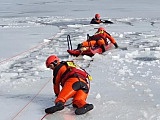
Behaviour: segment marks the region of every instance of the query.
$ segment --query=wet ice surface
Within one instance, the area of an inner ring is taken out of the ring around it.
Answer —
[[[0,50],[1,50],[0,57],[0,61],[1,61],[6,58],[10,57],[25,51],[30,48],[34,47],[39,43],[44,42],[42,41],[46,38],[48,38],[53,35],[59,30],[58,27],[54,26],[50,26],[42,25],[36,22],[36,20],[38,20],[37,16],[36,18],[32,17],[34,18],[24,17],[26,18],[0,18],[0,30],[1,36],[0,34],[1,39]],[[32,22],[33,21],[35,22]]]
[[[70,107],[62,111],[46,117],[47,120],[54,119],[64,119],[69,118],[74,120],[85,119],[87,120],[92,119],[104,119],[113,120],[118,119],[120,120],[129,119],[133,120],[138,119],[160,119],[160,115],[159,111],[160,107],[159,97],[160,95],[159,91],[160,79],[159,71],[160,67],[160,45],[159,32],[160,20],[158,19],[125,18],[116,18],[111,20],[116,24],[110,25],[103,25],[108,31],[117,41],[120,47],[119,49],[112,49],[112,50],[106,52],[101,55],[96,54],[93,58],[92,56],[93,61],[85,60],[81,58],[74,58],[68,55],[67,51],[67,35],[69,34],[71,37],[73,48],[76,48],[76,45],[86,39],[88,34],[94,34],[100,25],[89,25],[83,24],[83,21],[89,21],[88,19],[84,20],[79,20],[79,24],[76,24],[74,19],[69,20],[65,19],[55,22],[54,19],[48,17],[46,18],[30,18],[27,22],[31,21],[36,24],[47,24],[49,26],[55,25],[59,27],[59,32],[53,37],[44,41],[45,44],[40,47],[34,49],[28,53],[8,61],[1,65],[0,80],[1,106],[5,106],[4,103],[11,107],[6,106],[1,113],[4,119],[10,119],[14,117],[19,120],[38,119],[42,118],[45,108],[53,105],[54,97],[52,90],[51,71],[45,68],[45,61],[48,56],[52,54],[56,54],[63,60],[74,59],[74,61],[84,68],[92,75],[93,79],[91,82],[91,88],[88,100],[89,102],[94,104],[95,109],[89,113],[81,116],[73,116],[74,110]],[[16,114],[31,100],[32,100],[22,113],[16,116]],[[127,50],[120,49],[127,46]],[[14,108],[14,111],[10,110],[10,107]]]

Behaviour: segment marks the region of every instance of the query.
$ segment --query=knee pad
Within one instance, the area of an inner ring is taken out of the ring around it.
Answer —
[[[85,91],[86,95],[89,91],[89,89],[87,85],[87,84],[81,81],[79,81],[75,82],[72,86],[73,90],[78,91],[79,90],[83,90],[84,93]]]

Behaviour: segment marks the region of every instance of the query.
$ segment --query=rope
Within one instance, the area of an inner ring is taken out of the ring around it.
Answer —
[[[0,65],[4,63],[17,57],[21,55],[31,51],[35,49],[36,48],[40,47],[46,44],[48,44],[48,42],[44,42],[39,44],[38,45],[27,50],[13,56],[5,59],[1,61],[0,60]],[[27,109],[27,105],[28,107],[29,105],[40,93],[45,87],[49,82],[51,80],[48,80],[44,85],[32,99],[23,107],[22,107],[20,111],[18,112],[17,113],[11,120],[15,120],[13,119],[17,118],[17,117],[21,112],[22,114],[22,112],[26,107]],[[52,38],[52,39],[56,37],[57,34],[55,34]],[[44,116],[41,120],[46,116],[49,114],[47,114],[45,115]]]
[[[46,114],[40,119],[42,120],[48,115],[50,114]]]
[[[22,113],[23,110],[34,100],[45,87],[49,82],[51,80],[48,80],[45,84],[38,92],[26,105],[11,119],[13,120],[21,113]]]
[[[46,43],[41,43],[36,46],[29,49],[25,51],[11,57],[3,60],[1,62],[0,60],[0,65],[3,64],[3,63],[13,59],[17,57],[30,51],[34,49],[42,46],[48,43],[49,42],[44,42]],[[45,84],[38,92],[25,106],[11,119],[13,120],[27,107],[39,94],[44,88],[48,83],[50,80],[45,83]]]
[[[48,115],[50,114],[46,113],[40,120],[42,120]],[[65,105],[63,106],[66,107],[72,104],[73,102],[70,103]]]
[[[5,59],[1,61],[0,60],[0,64],[1,64],[8,61],[13,59],[14,58],[18,57],[19,56],[32,50],[39,47],[44,45],[48,43],[49,42],[44,42],[46,43],[42,43],[38,45],[27,50],[18,54],[6,59]]]

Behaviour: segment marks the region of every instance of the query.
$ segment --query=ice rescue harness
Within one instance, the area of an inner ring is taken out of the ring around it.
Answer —
[[[106,45],[108,45],[108,38],[106,38],[102,35],[98,36],[101,37],[98,39],[102,38],[105,42]],[[105,33],[109,35],[110,36],[111,36],[108,32],[104,31],[101,31],[97,33],[94,35],[99,34],[104,34]]]
[[[106,38],[103,35],[100,35],[100,34],[104,34],[105,33],[108,34],[109,36],[112,36],[108,32],[104,31],[97,32],[93,36],[89,36],[89,39],[87,40],[89,43],[90,44],[90,41],[95,40],[96,41],[96,45],[98,45],[98,40],[102,38],[105,42],[106,45],[108,45],[108,39]],[[95,36],[97,36],[97,38],[95,39]],[[98,36],[97,35],[98,35]]]
[[[66,65],[67,69],[62,75],[61,78],[61,83],[62,87],[64,82],[65,83],[66,80],[70,78],[75,77],[79,79],[80,82],[80,79],[78,78],[81,78],[86,81],[87,84],[88,82],[88,81],[92,80],[92,77],[83,69],[77,65],[72,61],[61,61],[59,65],[55,67],[53,74],[54,78],[53,77],[53,82],[55,85],[55,79],[58,72],[60,68],[64,65]]]

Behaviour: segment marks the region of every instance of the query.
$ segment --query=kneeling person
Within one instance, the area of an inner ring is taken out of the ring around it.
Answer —
[[[55,101],[55,106],[45,109],[45,112],[49,114],[51,114],[57,111],[63,110],[66,102],[68,99],[73,98],[73,102],[72,103],[73,107],[76,107],[75,114],[78,115],[84,114],[89,111],[93,109],[93,105],[86,102],[89,90],[89,84],[88,80],[90,77],[88,73],[84,70],[80,68],[77,68],[77,64],[76,66],[73,61],[60,61],[58,57],[54,55],[52,55],[48,57],[46,61],[46,67],[52,69],[53,71],[53,80],[54,92],[57,97]],[[62,90],[60,90],[60,85],[62,86]]]

